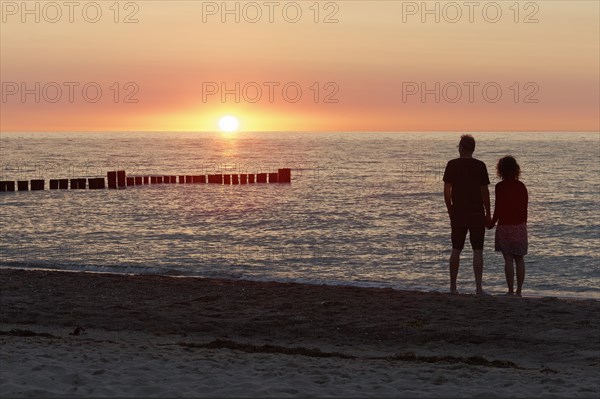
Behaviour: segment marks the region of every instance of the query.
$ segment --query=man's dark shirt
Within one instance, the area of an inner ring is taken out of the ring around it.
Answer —
[[[472,158],[457,158],[448,162],[444,174],[443,181],[452,184],[452,222],[462,224],[467,223],[484,215],[485,211],[481,194],[481,186],[486,186],[490,184],[486,166],[482,161]]]

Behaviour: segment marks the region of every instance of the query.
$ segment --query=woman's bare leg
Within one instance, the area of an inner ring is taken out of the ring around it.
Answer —
[[[525,269],[524,256],[519,256],[515,255],[514,257],[516,266],[517,278],[517,286],[516,295],[521,296],[522,287],[524,282],[525,274]]]
[[[505,262],[505,272],[506,280],[508,288],[508,294],[511,295],[515,292],[513,291],[514,287],[514,279],[513,258],[514,260],[513,255],[507,254],[503,254],[503,255]]]

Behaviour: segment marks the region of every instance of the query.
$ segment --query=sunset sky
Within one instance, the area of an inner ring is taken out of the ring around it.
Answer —
[[[600,106],[599,1],[522,1],[516,8],[513,1],[481,2],[472,10],[457,1],[458,8],[447,7],[448,2],[426,2],[430,8],[439,7],[440,21],[421,11],[422,2],[384,1],[321,1],[273,2],[272,9],[263,2],[238,2],[239,23],[235,14],[221,14],[222,2],[182,1],[121,1],[118,14],[113,1],[99,1],[101,17],[94,23],[98,10],[84,2],[72,10],[58,2],[60,9],[43,6],[50,2],[27,2],[33,13],[24,13],[22,1],[1,1],[0,70],[2,85],[0,124],[1,131],[91,131],[154,130],[215,131],[222,115],[235,115],[246,131],[598,131]],[[40,23],[35,22],[35,3],[39,8]],[[93,102],[97,88],[102,89],[102,97]],[[229,91],[221,98],[223,85]],[[237,2],[226,2],[232,10]],[[133,23],[123,23],[129,15]],[[422,88],[430,91],[422,98]]]

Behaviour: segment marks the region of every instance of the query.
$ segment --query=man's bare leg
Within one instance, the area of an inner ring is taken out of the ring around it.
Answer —
[[[453,294],[458,294],[457,287],[457,276],[459,268],[460,259],[460,255],[461,251],[457,249],[452,249],[450,260],[450,292]]]
[[[476,295],[483,295],[485,294],[482,288],[482,284],[483,262],[483,250],[473,250],[473,268],[475,277],[476,285]]]
[[[519,256],[515,255],[514,257],[516,266],[517,276],[517,287],[516,294],[517,296],[521,296],[521,292],[524,280],[525,274],[525,269],[524,256]]]
[[[503,254],[503,255],[505,262],[505,275],[508,288],[508,295],[513,295],[514,293],[513,288],[514,290],[514,281],[513,256],[509,254]]]

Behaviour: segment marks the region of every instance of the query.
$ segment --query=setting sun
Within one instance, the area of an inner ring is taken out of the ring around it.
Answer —
[[[239,121],[236,117],[228,115],[229,116],[225,116],[221,117],[218,123],[220,129],[224,132],[232,132],[236,131],[239,127]]]

